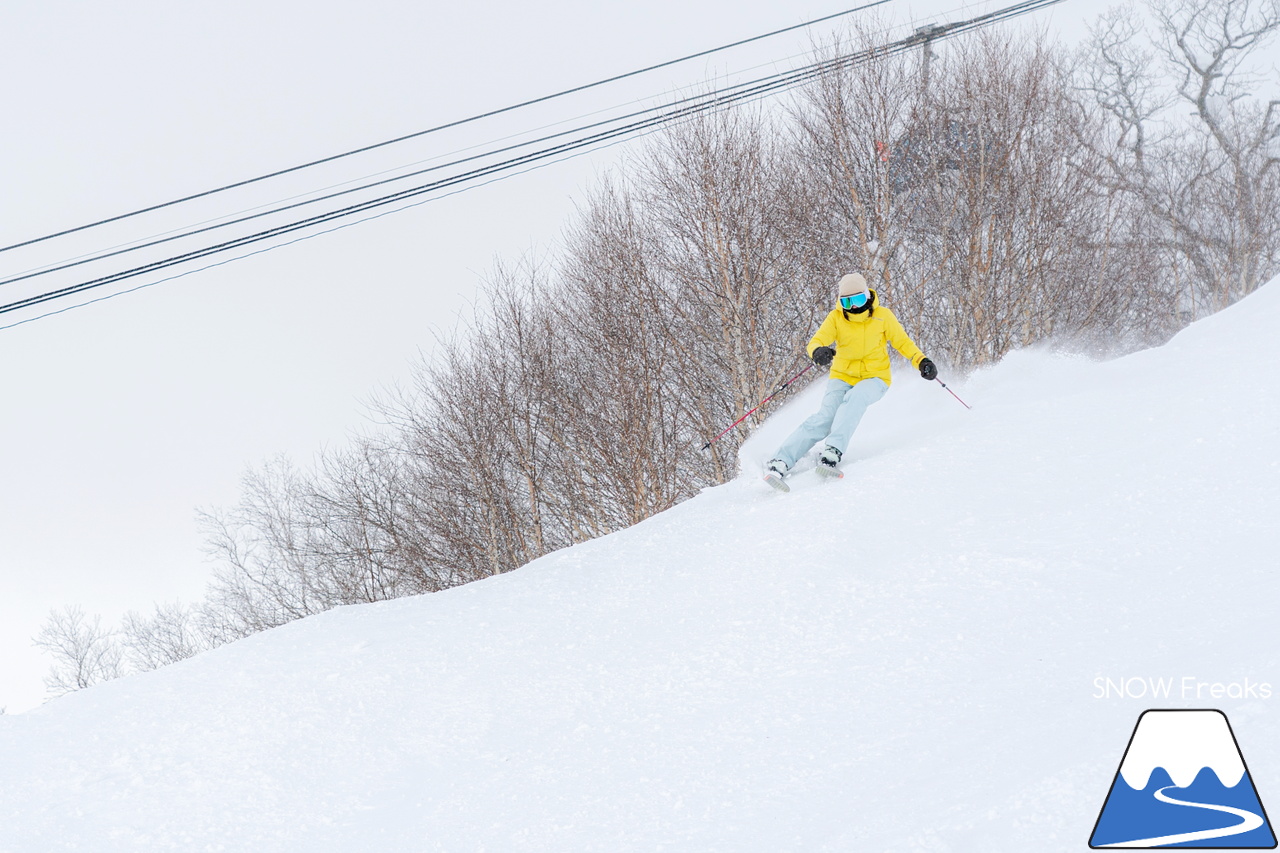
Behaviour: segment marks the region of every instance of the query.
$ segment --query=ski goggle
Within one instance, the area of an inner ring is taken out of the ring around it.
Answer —
[[[840,296],[839,301],[843,310],[850,310],[862,307],[867,303],[869,296],[867,292],[863,291],[858,293],[846,296]]]

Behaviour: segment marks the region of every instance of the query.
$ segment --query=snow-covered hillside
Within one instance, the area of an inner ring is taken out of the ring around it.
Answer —
[[[1280,582],[1275,571],[1280,550],[1280,379],[1270,366],[1272,336],[1280,327],[1280,281],[1158,348],[1105,364],[1024,351],[956,386],[973,411],[899,366],[892,392],[867,415],[839,483],[797,474],[791,495],[775,494],[750,473],[629,530],[543,558],[517,572],[433,596],[341,609],[227,646],[179,665],[74,694],[25,715],[0,718],[0,851],[832,850],[1082,850],[1139,713],[1146,707],[1219,707],[1228,714],[1263,802],[1280,812]],[[1271,683],[1271,699],[1199,698],[1132,699],[1096,698],[1096,677]],[[812,388],[743,449],[753,464],[811,407]]]

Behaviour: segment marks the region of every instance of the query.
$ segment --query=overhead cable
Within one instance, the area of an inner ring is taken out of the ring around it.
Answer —
[[[181,254],[0,306],[0,313],[7,313],[255,243],[485,177],[571,152],[578,152],[624,136],[630,136],[737,103],[753,100],[798,86],[816,77],[872,59],[908,50],[928,39],[944,39],[1057,4],[1063,0],[1025,0],[1020,3],[976,18],[932,28],[927,36],[917,33],[886,45],[823,61],[735,86],[694,99],[686,99],[660,108],[668,111],[626,125],[599,132],[431,182]],[[579,130],[598,127],[599,123]]]
[[[588,90],[726,50],[815,25],[889,3],[893,0],[876,0],[861,6],[695,53],[625,73],[464,118],[387,140],[204,191],[6,246],[0,247],[0,253],[57,238],[253,184],[417,138]]]

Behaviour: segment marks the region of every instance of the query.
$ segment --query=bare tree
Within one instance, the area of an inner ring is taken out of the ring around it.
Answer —
[[[1141,252],[1121,253],[1118,237],[1123,231],[1126,210],[1096,186],[1097,158],[1075,144],[1084,129],[1060,61],[1042,39],[1000,32],[985,32],[958,45],[940,87],[939,99],[964,106],[951,111],[950,120],[958,124],[960,142],[951,153],[953,166],[936,173],[926,193],[931,209],[949,211],[950,222],[932,222],[929,234],[908,242],[939,247],[937,273],[924,288],[903,294],[905,304],[927,320],[926,338],[941,341],[948,357],[963,364],[984,364],[998,359],[1011,350],[1051,338],[1087,336],[1092,342],[1146,338],[1149,330],[1163,325],[1160,312],[1167,303],[1140,278],[1150,268]]]
[[[44,680],[51,695],[60,695],[117,678],[123,674],[122,660],[123,654],[116,634],[102,626],[100,616],[87,617],[79,606],[69,606],[52,612],[34,641],[35,645],[53,657],[53,665]]]
[[[404,467],[385,447],[370,439],[357,439],[347,451],[320,455],[315,471],[303,472],[281,458],[246,476],[241,504],[233,510],[200,514],[210,552],[220,562],[201,617],[211,635],[225,641],[345,604],[372,602],[439,588],[424,568],[420,538],[406,514],[409,498]]]
[[[1107,166],[1102,178],[1113,191],[1137,197],[1147,212],[1151,235],[1167,252],[1172,273],[1181,288],[1184,313],[1190,318],[1220,309],[1253,291],[1280,267],[1280,143],[1280,99],[1264,103],[1252,93],[1260,81],[1248,71],[1258,52],[1280,30],[1280,3],[1275,0],[1195,0],[1191,2],[1155,2],[1149,7],[1155,25],[1148,30],[1131,7],[1108,13],[1094,29],[1090,46],[1080,65],[1081,86],[1091,94],[1110,122],[1111,144],[1099,149]],[[1171,88],[1163,84],[1166,76],[1176,81]]]
[[[812,286],[794,260],[788,195],[799,178],[793,158],[780,146],[783,135],[775,120],[760,112],[743,109],[700,117],[668,131],[635,167],[635,196],[645,227],[650,272],[666,298],[660,309],[669,326],[663,332],[685,368],[678,376],[682,392],[676,396],[698,434],[708,437],[755,405],[798,365],[803,355],[796,332],[813,321]],[[714,449],[709,466],[717,482],[736,474],[735,441]]]
[[[281,458],[246,476],[243,482],[244,492],[240,505],[234,509],[200,514],[210,554],[221,561],[210,591],[210,600],[235,627],[234,632],[241,636],[277,626],[333,606],[314,565],[307,559],[305,497],[309,489],[305,480],[291,464]]]
[[[1039,36],[993,30],[950,43],[945,55],[872,55],[870,61],[840,66],[808,91],[795,110],[803,161],[814,190],[809,221],[822,224],[810,236],[831,241],[822,264],[844,263],[868,273],[884,298],[899,310],[919,343],[934,355],[961,367],[995,361],[1011,349],[1047,339],[1084,336],[1113,348],[1158,336],[1168,326],[1169,300],[1149,283],[1155,259],[1151,251],[1128,246],[1132,210],[1098,185],[1096,155],[1078,142],[1081,136],[1097,132],[1097,123],[1085,126],[1057,52]],[[861,47],[873,43],[871,34],[861,34]]]
[[[699,456],[696,427],[690,423],[689,379],[704,376],[699,366],[687,360],[687,342],[678,339],[679,317],[671,306],[674,296],[659,272],[654,235],[630,190],[614,181],[605,181],[586,206],[569,237],[556,298],[558,323],[575,332],[567,335],[561,363],[565,378],[566,409],[580,413],[555,426],[558,445],[587,464],[568,464],[558,485],[573,523],[574,541],[630,525],[681,501],[712,481],[705,456]]]
[[[845,272],[862,269],[891,288],[894,273],[888,262],[906,237],[906,227],[921,206],[903,191],[927,179],[933,165],[932,145],[935,127],[925,114],[923,72],[914,57],[876,52],[883,32],[881,22],[869,21],[821,50],[832,67],[802,92],[791,112],[796,152],[804,177],[795,185],[801,194],[791,202],[791,241],[808,248],[798,255],[801,276],[823,286],[826,299],[814,299],[825,307],[830,301],[830,284]],[[855,63],[839,62],[839,57],[858,53],[868,58]]]
[[[133,671],[150,671],[191,657],[216,645],[202,624],[199,609],[175,602],[154,605],[154,612],[148,616],[129,610],[121,620],[120,641],[125,650],[128,661]]]

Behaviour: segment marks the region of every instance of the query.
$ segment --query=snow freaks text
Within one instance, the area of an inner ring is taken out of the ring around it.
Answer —
[[[1117,678],[1098,676],[1093,681],[1093,699],[1174,699],[1197,700],[1230,698],[1235,699],[1268,699],[1272,697],[1272,685],[1268,682],[1261,682],[1246,678],[1241,681],[1223,682],[1205,681],[1193,676],[1169,677],[1136,676]]]

